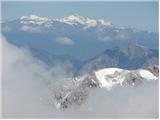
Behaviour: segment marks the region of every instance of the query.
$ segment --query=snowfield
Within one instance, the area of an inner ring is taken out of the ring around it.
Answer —
[[[144,79],[149,80],[157,80],[158,78],[150,72],[146,70],[142,69],[140,70],[139,71],[140,74]]]
[[[149,71],[147,70],[141,69],[135,70],[131,70],[131,71],[118,68],[104,68],[106,69],[101,69],[97,71],[95,71],[95,75],[96,75],[98,81],[99,81],[101,89],[102,88],[107,88],[105,89],[110,90],[114,85],[121,84],[122,86],[123,81],[124,81],[127,74],[129,73],[133,73],[137,74],[136,73],[140,75],[140,77],[141,77],[146,80],[158,80],[158,78]]]
[[[80,105],[84,103],[87,99],[87,97],[94,87],[95,88],[103,88],[107,90],[106,93],[114,91],[113,86],[115,86],[123,88],[123,86],[137,86],[141,85],[147,81],[152,81],[158,80],[158,77],[157,77],[148,70],[143,69],[129,70],[122,69],[118,68],[103,68],[105,69],[100,69],[91,73],[87,73],[83,75],[74,78],[70,78],[71,80],[70,79],[71,84],[69,85],[66,84],[65,86],[66,86],[64,89],[63,85],[60,89],[56,90],[54,99],[56,104],[55,103],[56,108],[60,108],[65,109],[75,105]]]

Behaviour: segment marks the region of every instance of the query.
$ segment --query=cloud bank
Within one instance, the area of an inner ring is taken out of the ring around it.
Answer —
[[[21,30],[27,32],[32,32],[37,33],[41,32],[41,28],[38,26],[34,27],[30,26],[28,26],[25,25],[21,27]]]
[[[109,35],[99,38],[101,41],[106,42],[120,40],[124,40],[128,38],[128,36],[122,33],[120,33],[118,34],[113,36],[109,36]]]
[[[2,57],[3,55],[2,62],[2,94],[2,117],[12,118],[27,117],[40,117],[42,113],[42,117],[44,117],[46,113],[48,115],[46,116],[52,115],[52,109],[51,111],[47,111],[51,109],[50,108],[46,108],[45,102],[43,102],[43,98],[48,95],[48,86],[53,83],[55,83],[63,78],[67,77],[67,75],[65,72],[65,65],[55,65],[52,70],[48,68],[45,64],[40,61],[39,61],[32,57],[30,53],[26,50],[22,48],[19,48],[7,42],[3,36],[2,41],[3,46],[2,53]]]
[[[56,42],[63,45],[72,45],[76,43],[71,39],[67,37],[58,37],[57,39],[56,37]]]
[[[3,118],[158,118],[158,81],[152,81],[146,82],[142,85],[137,87],[114,87],[111,91],[107,92],[106,90],[98,88],[91,90],[89,95],[86,101],[80,106],[76,106],[72,108],[64,110],[56,109],[53,104],[52,97],[52,93],[54,92],[52,88],[59,84],[63,84],[65,80],[69,77],[66,70],[66,65],[61,65],[57,64],[50,69],[43,63],[32,57],[30,53],[25,49],[17,47],[7,42],[3,36],[2,39],[3,49],[2,54],[2,115]]]

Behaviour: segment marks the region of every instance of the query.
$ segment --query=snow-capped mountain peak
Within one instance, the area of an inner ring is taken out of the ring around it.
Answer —
[[[92,71],[91,73],[87,73],[83,75],[72,79],[69,84],[69,80],[65,85],[63,84],[65,86],[65,90],[64,87],[56,89],[54,94],[54,98],[53,98],[55,106],[58,108],[68,108],[72,106],[73,105],[79,105],[83,103],[86,100],[89,93],[92,89],[97,87],[106,89],[107,91],[105,92],[109,92],[115,86],[138,86],[142,84],[146,81],[158,80],[158,76],[157,78],[153,73],[148,70],[144,69],[128,70],[117,68],[103,68],[105,69],[100,69],[96,71]]]
[[[53,25],[54,21],[55,21],[71,25],[75,25],[79,24],[84,26],[87,27],[94,27],[98,25],[101,25],[106,26],[111,25],[111,22],[107,20],[99,19],[95,20],[97,19],[92,19],[83,17],[78,15],[72,15],[64,17],[57,19],[53,19],[53,20],[46,17],[43,17],[35,15],[32,15],[28,16],[22,16],[20,19],[20,23],[24,25],[40,25],[38,26],[43,25],[49,26]]]
[[[48,25],[48,26],[52,24],[54,22],[52,20],[46,17],[42,17],[35,15],[32,15],[28,16],[22,16],[20,19],[20,23],[23,24],[27,25],[30,24],[43,25]]]
[[[121,84],[120,85],[122,86],[126,84],[130,84],[133,85],[137,84],[137,85],[143,81],[144,80],[158,80],[158,77],[157,77],[152,73],[149,71],[144,69],[130,70],[126,70],[118,68],[106,68],[102,69],[95,71],[95,74],[101,88],[105,88],[105,89],[109,90],[115,85]]]
[[[93,19],[85,18],[81,16],[77,15],[70,15],[70,16],[59,18],[61,19],[57,19],[57,21],[63,22],[67,24],[74,25],[79,23],[80,24],[90,26],[96,26],[97,25],[97,21]]]
[[[103,25],[107,26],[112,24],[111,21],[106,20],[102,19],[98,19],[98,22]]]
[[[111,25],[111,22],[107,20],[99,19],[98,20],[94,19],[87,18],[77,15],[70,15],[70,16],[59,18],[61,19],[55,19],[58,21],[66,23],[66,24],[75,25],[79,23],[79,24],[88,26],[89,27],[94,27],[98,25],[99,24],[107,26],[107,25]]]
[[[118,83],[122,84],[124,77],[124,75],[119,75],[118,80],[114,81],[116,79],[114,78],[113,80],[112,76],[117,73],[119,72],[119,73],[123,71],[122,69],[114,68],[108,68],[104,69],[101,69],[95,72],[96,77],[99,82],[100,86],[100,87],[105,88],[109,90],[113,87],[112,86]],[[125,71],[124,74],[125,74],[129,71]],[[108,76],[110,77],[107,77]]]
[[[41,17],[36,15],[31,15],[29,16],[23,16],[19,19],[24,20],[29,20],[42,21],[46,21],[51,20],[45,17]]]

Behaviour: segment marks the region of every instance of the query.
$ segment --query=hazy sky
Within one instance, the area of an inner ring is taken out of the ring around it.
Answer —
[[[78,14],[85,17],[94,18],[102,18],[106,19],[111,20],[113,24],[120,26],[134,27],[135,28],[153,31],[158,31],[158,2],[155,1],[151,2],[146,2],[148,1],[142,2],[113,2],[48,2],[19,2],[13,2],[9,1],[11,2],[2,2],[2,18],[5,19],[13,19],[21,17],[21,16],[26,15],[34,14],[47,17],[52,19],[70,15],[74,14]]]

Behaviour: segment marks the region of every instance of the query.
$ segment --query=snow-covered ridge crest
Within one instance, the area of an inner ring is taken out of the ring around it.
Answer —
[[[99,24],[107,26],[107,25],[111,25],[111,22],[107,20],[99,19],[98,20],[94,19],[87,18],[77,15],[70,15],[70,16],[59,18],[61,19],[56,19],[56,21],[58,21],[66,23],[72,25],[79,23],[80,24],[85,25],[89,27],[94,27],[98,25]]]
[[[29,16],[22,16],[20,19],[21,23],[26,25],[29,24],[35,24],[40,25],[44,24],[49,26],[54,22],[52,20],[46,17],[42,17],[35,15],[31,15]]]
[[[56,20],[58,21],[66,23],[72,25],[79,23],[83,25],[92,26],[96,26],[97,25],[97,21],[93,19],[85,18],[81,16],[77,15],[72,15],[65,17],[64,17]]]
[[[42,21],[46,21],[51,20],[45,17],[41,17],[36,15],[31,15],[29,16],[23,16],[19,19],[24,20],[29,20]]]
[[[87,73],[78,77],[72,78],[70,78],[70,80],[63,84],[62,85],[62,86],[57,88],[55,87],[53,98],[54,105],[59,109],[60,108],[64,109],[69,108],[73,105],[79,105],[83,104],[92,89],[99,87],[99,88],[103,88],[107,91],[105,92],[110,92],[114,86],[123,86],[121,87],[128,86],[137,86],[142,85],[145,81],[150,80],[148,81],[158,80],[158,77],[157,77],[152,73],[148,70],[144,69],[128,70],[117,68],[103,68],[105,69],[101,69]]]
[[[102,69],[95,71],[95,74],[101,88],[107,88],[105,89],[109,90],[115,85],[121,84],[119,85],[123,86],[125,84],[129,84],[134,85],[139,84],[144,80],[158,80],[158,77],[157,77],[152,73],[149,71],[144,69],[130,70],[126,70],[118,68],[106,68]]]
[[[27,25],[32,24],[40,25],[47,24],[49,26],[53,25],[54,21],[64,23],[70,25],[75,25],[80,24],[84,26],[90,27],[94,27],[98,25],[101,25],[106,26],[111,25],[111,22],[107,20],[99,19],[95,20],[97,19],[92,19],[83,17],[78,15],[72,15],[64,17],[57,19],[53,19],[53,20],[46,17],[43,17],[35,15],[31,15],[29,16],[22,16],[20,19],[20,23],[23,24]]]

